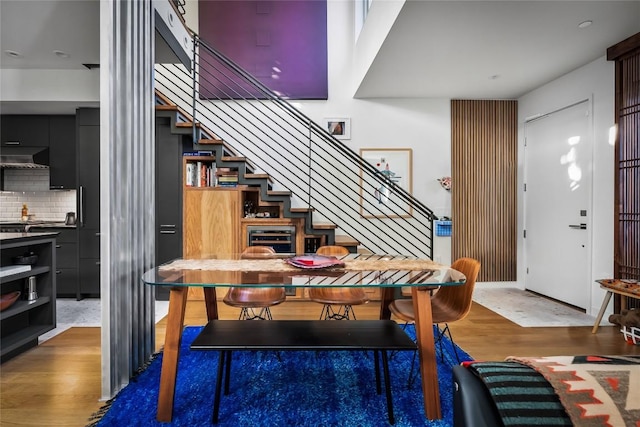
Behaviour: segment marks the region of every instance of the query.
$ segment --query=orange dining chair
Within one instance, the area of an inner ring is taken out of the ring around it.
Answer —
[[[471,258],[459,258],[450,266],[465,275],[466,281],[463,285],[455,286],[442,286],[435,292],[431,298],[433,324],[445,324],[443,329],[438,328],[438,335],[435,340],[439,345],[441,357],[443,358],[442,338],[446,333],[453,344],[453,339],[448,324],[465,318],[471,309],[473,292],[480,267],[480,262]],[[395,300],[389,304],[389,308],[392,314],[406,322],[411,322],[415,320],[412,298]],[[456,359],[460,363],[458,352],[454,343],[454,348]],[[411,371],[413,373],[413,361]]]
[[[321,313],[320,318],[326,320],[330,319],[337,320],[343,320],[356,319],[352,306],[368,303],[369,301],[362,288],[348,287],[333,288],[323,287],[311,287],[309,291],[310,300],[324,305]],[[321,246],[316,252],[317,255],[344,257],[350,253],[344,246]],[[333,306],[338,306],[336,311]]]
[[[239,320],[272,320],[270,308],[285,301],[286,297],[284,287],[246,287],[230,287],[223,299],[224,304],[234,307],[238,307],[241,309]],[[268,246],[249,246],[242,252],[241,259],[263,259],[273,257],[276,253],[274,249]],[[260,309],[258,313],[256,315],[256,309]]]

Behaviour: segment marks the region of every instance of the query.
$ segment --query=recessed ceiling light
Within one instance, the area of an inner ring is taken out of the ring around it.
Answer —
[[[10,57],[15,58],[19,58],[23,56],[19,53],[19,52],[11,50],[5,50],[5,54]]]
[[[578,28],[582,28],[580,29],[586,28],[592,25],[593,21],[589,20],[587,20],[578,24]]]
[[[70,56],[69,54],[63,51],[58,50],[54,50],[53,52],[57,57],[62,58],[69,58]]]

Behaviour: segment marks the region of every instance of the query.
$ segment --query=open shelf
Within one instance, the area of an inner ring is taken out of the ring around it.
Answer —
[[[10,307],[1,312],[0,313],[0,320],[4,320],[24,312],[43,305],[47,304],[52,300],[47,296],[42,296],[33,301],[19,300],[17,301]]]

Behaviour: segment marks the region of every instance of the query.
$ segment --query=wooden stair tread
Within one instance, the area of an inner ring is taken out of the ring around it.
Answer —
[[[239,157],[231,156],[224,156],[220,159],[223,161],[236,162],[246,162],[246,159],[247,158],[238,156]]]
[[[232,149],[233,148],[225,144],[223,140],[221,139],[215,138],[217,139],[199,139],[198,142],[199,145],[225,145],[228,149]]]
[[[314,208],[310,207],[293,207],[289,209],[291,210],[290,211],[294,213],[305,213],[310,212],[315,210]]]
[[[337,227],[337,225],[332,223],[313,223],[313,228],[316,229],[320,230],[321,229],[336,229]]]
[[[176,127],[191,127],[193,126],[193,122],[189,121],[190,122],[176,122]],[[195,125],[198,129],[199,128],[203,126],[198,122],[196,122]]]
[[[155,107],[156,110],[165,111],[179,111],[179,109],[177,106],[173,105],[165,105],[157,104]]]
[[[360,245],[360,242],[354,239],[349,236],[343,235],[335,235],[335,245],[342,246],[356,246]]]
[[[268,190],[267,193],[267,195],[278,196],[282,195],[283,196],[290,196],[292,192],[288,191],[280,191]]]
[[[244,177],[246,178],[244,179],[266,179],[269,183],[273,183],[273,181],[270,175],[265,173],[257,173],[259,174],[253,173],[245,173]]]

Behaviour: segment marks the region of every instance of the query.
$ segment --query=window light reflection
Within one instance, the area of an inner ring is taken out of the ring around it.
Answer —
[[[571,146],[579,144],[581,138],[579,137],[581,136],[573,136],[569,138],[568,139],[568,144]]]
[[[571,163],[573,164],[570,164],[567,170],[569,177],[572,181],[577,182],[581,180],[582,175],[581,168],[575,163]]]
[[[614,146],[615,144],[617,133],[617,125],[614,125],[609,128],[609,141],[608,141],[611,146]]]

